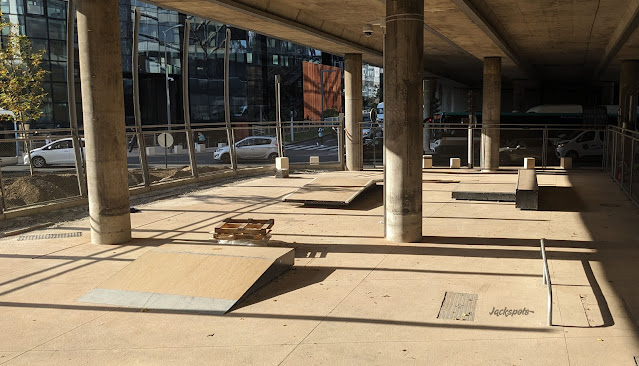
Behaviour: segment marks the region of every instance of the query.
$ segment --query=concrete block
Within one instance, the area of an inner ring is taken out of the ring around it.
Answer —
[[[275,160],[276,169],[279,170],[289,170],[289,158],[287,157],[277,157]]]
[[[455,169],[460,168],[461,164],[461,159],[459,158],[450,158],[450,168],[451,168]]]
[[[206,148],[205,144],[195,143],[195,152],[204,152]]]
[[[422,167],[423,169],[427,169],[432,168],[432,155],[423,155],[423,162]]]
[[[156,148],[154,147],[146,147],[146,155],[148,156],[155,155],[156,153]]]
[[[184,149],[183,148],[181,145],[176,145],[174,146],[173,147],[173,151],[175,154],[179,154],[183,152]]]
[[[572,169],[572,158],[570,157],[561,157],[560,162],[560,164],[561,168],[566,169]]]
[[[310,156],[310,160],[309,161],[310,165],[319,165],[320,161],[319,160],[319,156]]]
[[[288,178],[289,176],[289,169],[277,169],[276,172],[275,177],[278,178]]]
[[[535,167],[535,158],[527,157],[528,158],[524,158],[524,169],[534,169]]]

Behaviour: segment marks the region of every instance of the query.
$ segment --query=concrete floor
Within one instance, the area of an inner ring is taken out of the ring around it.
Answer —
[[[381,188],[374,188],[346,209],[312,208],[281,202],[282,198],[319,174],[293,175],[291,179],[262,178],[231,186],[214,188],[140,207],[142,212],[131,215],[135,240],[128,245],[100,246],[89,244],[88,219],[29,234],[81,233],[72,238],[24,240],[10,238],[0,239],[0,364],[15,365],[48,364],[144,364],[297,365],[301,364],[366,365],[414,364],[419,365],[634,365],[633,356],[639,356],[639,288],[636,283],[639,273],[639,211],[604,173],[595,170],[539,172],[542,211],[518,211],[512,203],[455,201],[450,196],[458,181],[468,184],[513,183],[517,175],[513,172],[483,174],[470,170],[433,169],[424,173],[424,238],[422,244],[390,243],[383,239]],[[225,217],[275,218],[273,245],[296,247],[296,266],[291,270],[254,294],[225,316],[120,308],[83,303],[75,301],[152,247],[168,243],[206,243],[212,229]],[[474,321],[436,319],[446,291],[478,294]],[[541,280],[542,265],[538,239],[546,237],[554,296],[553,327],[546,326],[546,289]],[[491,310],[503,308],[531,310],[528,316],[493,316]],[[321,173],[325,175],[381,177],[380,171]]]

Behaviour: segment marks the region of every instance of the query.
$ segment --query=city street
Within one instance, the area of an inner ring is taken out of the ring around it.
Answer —
[[[325,138],[322,145],[318,145],[318,138],[297,143],[290,143],[286,145],[286,154],[290,159],[290,163],[304,163],[309,161],[310,156],[320,156],[320,162],[338,162],[338,153],[337,140],[336,136],[332,135]],[[187,150],[182,150],[182,152],[177,154],[168,152],[166,156],[167,165],[172,167],[189,165],[189,158]],[[207,148],[205,152],[196,153],[196,158],[197,164],[201,166],[212,165],[221,165],[221,162],[213,159],[213,153],[216,148]],[[29,165],[2,166],[2,172],[14,175],[23,175],[29,173]],[[35,169],[40,173],[65,172],[72,172],[76,169],[70,165],[66,166],[48,166],[44,168]],[[164,167],[165,161],[165,155],[162,153],[147,156],[150,167]],[[138,151],[136,147],[135,149],[127,154],[128,168],[140,168]],[[255,161],[240,161],[240,163],[257,164],[263,164],[266,162],[257,160]]]

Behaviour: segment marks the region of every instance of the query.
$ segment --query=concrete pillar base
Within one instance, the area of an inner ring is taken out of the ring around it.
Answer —
[[[276,178],[288,178],[289,176],[289,158],[287,157],[277,157],[275,161],[276,169]]]
[[[309,160],[309,164],[312,165],[319,165],[320,163],[319,156],[310,156]]]
[[[560,160],[560,167],[563,169],[572,169],[572,158],[570,157],[562,157]]]

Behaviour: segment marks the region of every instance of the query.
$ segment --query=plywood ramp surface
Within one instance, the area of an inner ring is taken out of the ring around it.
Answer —
[[[167,244],[147,252],[83,297],[78,301],[154,309],[191,310],[225,313],[249,291],[257,289],[256,283],[264,284],[291,266],[294,260],[294,250],[289,248],[245,247],[210,245],[189,245]]]
[[[366,177],[362,178],[340,177],[320,177],[307,184],[292,194],[284,198],[284,202],[331,205],[347,205],[361,193],[368,188],[375,184],[377,180]]]

